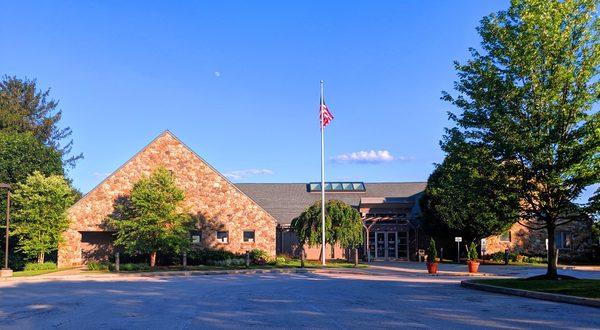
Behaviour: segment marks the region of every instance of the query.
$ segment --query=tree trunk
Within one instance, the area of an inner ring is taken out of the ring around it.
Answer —
[[[38,258],[37,262],[41,264],[44,263],[45,258],[45,254],[42,252],[38,254]]]
[[[547,270],[546,277],[549,279],[557,279],[558,276],[557,271],[557,259],[558,255],[556,247],[555,236],[555,227],[553,222],[552,224],[548,224],[547,228],[548,240],[548,255]]]
[[[305,260],[304,245],[302,245],[300,249],[300,254],[301,268],[304,268],[305,266]]]
[[[358,265],[358,248],[355,248],[354,251],[354,264],[356,268]]]
[[[150,267],[153,268],[155,267],[156,261],[157,252],[156,251],[152,251],[150,254]]]

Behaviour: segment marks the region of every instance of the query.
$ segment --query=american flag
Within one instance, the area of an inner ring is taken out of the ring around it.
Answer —
[[[323,100],[321,103],[320,110],[320,117],[321,127],[323,128],[329,124],[333,119],[334,117],[331,113],[328,108],[325,104]]]

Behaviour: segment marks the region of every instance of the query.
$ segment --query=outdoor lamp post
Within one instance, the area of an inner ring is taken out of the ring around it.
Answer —
[[[4,267],[0,271],[0,277],[11,277],[13,272],[8,266],[9,241],[9,236],[10,214],[10,185],[5,183],[0,183],[0,188],[4,189],[4,187],[7,191],[6,215],[6,220],[5,243]]]

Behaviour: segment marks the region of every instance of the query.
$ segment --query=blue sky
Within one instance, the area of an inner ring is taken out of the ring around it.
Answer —
[[[448,122],[446,113],[451,107],[439,99],[442,90],[451,90],[455,75],[452,60],[466,60],[468,47],[480,44],[475,28],[483,16],[507,6],[509,1],[399,1],[377,2],[315,1],[216,1],[212,2],[104,1],[12,1],[4,4],[0,16],[0,73],[37,79],[42,88],[50,87],[64,114],[63,124],[73,128],[74,150],[85,156],[69,174],[78,188],[87,192],[161,132],[168,129],[235,182],[304,182],[320,180],[320,138],[318,120],[319,80],[325,80],[326,101],[336,119],[326,129],[327,180],[396,181],[426,181],[434,162],[440,162],[443,156],[438,143]]]

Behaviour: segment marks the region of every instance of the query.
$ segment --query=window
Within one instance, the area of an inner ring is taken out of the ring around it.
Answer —
[[[228,231],[217,231],[217,241],[220,243],[228,243]]]
[[[571,248],[572,238],[571,232],[567,231],[560,231],[555,233],[555,243],[557,248],[560,249],[569,249]]]
[[[243,234],[243,242],[255,242],[255,232],[253,231],[244,231]]]
[[[510,242],[511,240],[511,234],[510,230],[508,230],[504,232],[500,235],[500,242]]]
[[[201,244],[201,236],[202,236],[200,231],[192,231],[190,232],[191,240],[192,244],[196,245]]]
[[[363,182],[325,182],[325,191],[330,192],[365,192],[366,190],[365,186]],[[321,192],[321,183],[317,182],[312,182],[307,185],[308,192]]]

